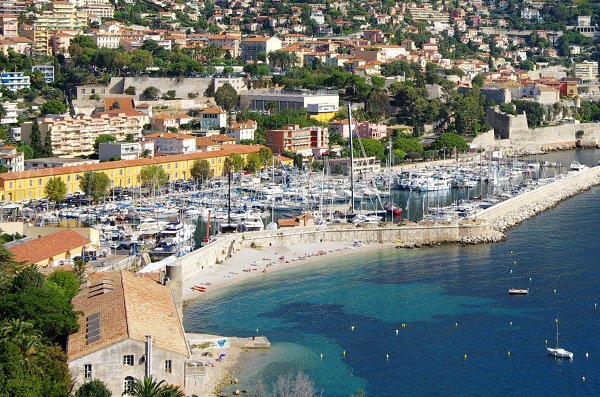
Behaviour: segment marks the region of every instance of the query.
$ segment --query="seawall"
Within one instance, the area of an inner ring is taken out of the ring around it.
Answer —
[[[269,231],[237,233],[222,237],[216,241],[176,260],[172,265],[181,265],[184,279],[223,261],[243,248],[254,247],[271,247],[284,246],[296,243],[323,243],[335,241],[341,241],[350,242],[359,240],[369,244],[393,243],[400,247],[413,247],[446,243],[477,243],[498,241],[503,238],[503,234],[492,228],[488,223],[471,220],[447,224],[435,223],[408,224],[402,225],[387,224],[382,226],[358,227],[348,224],[299,227]]]
[[[600,165],[587,170],[571,173],[567,176],[563,178],[534,190],[509,199],[493,206],[477,214],[477,219],[489,224],[496,230],[503,231],[537,214],[553,207],[562,201],[592,187],[600,184]]]

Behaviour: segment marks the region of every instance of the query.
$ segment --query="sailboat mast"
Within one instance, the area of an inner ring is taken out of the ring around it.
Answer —
[[[559,346],[558,342],[559,334],[558,326],[560,325],[558,325],[559,319],[558,321],[558,317],[557,315],[556,322],[556,346],[557,350]]]
[[[350,162],[351,196],[351,213],[354,213],[354,160],[353,149],[353,129],[352,118],[351,107],[351,103],[349,100],[348,105],[349,129],[350,158]]]

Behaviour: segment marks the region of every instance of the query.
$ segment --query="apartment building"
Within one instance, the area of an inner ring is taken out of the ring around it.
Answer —
[[[194,118],[184,113],[181,114],[176,114],[172,115],[168,114],[157,114],[152,116],[151,121],[152,126],[153,130],[158,131],[164,131],[170,128],[180,128],[181,124],[186,124],[192,121]]]
[[[235,36],[229,35],[206,35],[206,44],[209,45],[220,47],[225,51],[229,52],[233,58],[239,57],[240,53],[240,38]]]
[[[88,116],[46,116],[38,119],[42,141],[50,130],[53,152],[56,157],[74,157],[94,154],[94,144],[97,137],[104,134],[113,135],[119,141],[123,141],[128,133],[139,137],[144,125],[149,122],[148,116],[144,113],[133,110],[124,109],[107,111]],[[31,122],[22,123],[22,138],[24,142],[30,143],[31,135]]]
[[[222,176],[226,158],[233,154],[241,155],[244,159],[251,153],[257,153],[260,149],[261,145],[224,145],[225,149],[206,152],[192,152],[187,154],[128,160],[104,162],[93,164],[52,168],[0,174],[0,201],[11,202],[17,202],[33,199],[40,199],[45,197],[44,187],[50,178],[59,177],[66,184],[68,193],[73,193],[81,191],[79,181],[86,172],[103,172],[109,177],[112,186],[129,187],[139,186],[139,173],[143,166],[150,165],[158,165],[165,170],[170,180],[185,179],[191,178],[190,171],[196,160],[208,160],[212,173],[216,176]]]
[[[22,152],[18,152],[15,146],[9,145],[5,145],[0,148],[0,167],[4,167],[10,172],[17,172],[24,171],[24,155]]]
[[[267,146],[276,154],[281,154],[285,152],[290,152],[309,157],[313,155],[313,149],[324,149],[328,148],[329,136],[327,128],[317,126],[302,128],[297,125],[284,125],[281,129],[275,130],[268,130],[266,133]]]
[[[3,102],[1,104],[5,111],[5,115],[1,117],[0,118],[0,124],[8,124],[17,123],[18,119],[17,102]]]
[[[19,33],[18,30],[19,24],[17,15],[13,14],[0,14],[0,35],[5,38],[9,38],[18,37]]]
[[[34,50],[36,54],[50,54],[50,37],[53,31],[66,30],[72,29],[77,30],[84,29],[87,25],[87,14],[79,11],[75,8],[75,4],[63,1],[56,1],[48,4],[48,10],[37,14],[33,25],[34,29],[33,32]]]
[[[598,76],[598,63],[590,61],[586,61],[582,62],[573,64],[573,72],[575,77],[579,78],[584,81],[590,81],[596,79]]]
[[[261,54],[267,57],[270,52],[282,49],[282,42],[279,38],[275,37],[250,37],[242,40],[241,45],[241,52],[242,60],[246,61],[251,60],[258,60]]]
[[[32,72],[38,72],[43,74],[46,83],[50,83],[54,82],[54,65],[52,64],[45,64],[43,65],[36,65],[32,66]]]
[[[100,25],[99,29],[94,33],[94,38],[96,45],[100,48],[109,48],[114,49],[119,48],[122,37],[121,27],[120,24],[114,23],[107,23]]]
[[[4,71],[0,73],[0,84],[6,87],[11,91],[15,92],[21,89],[30,89],[30,77],[23,74],[23,72],[6,72]]]
[[[80,11],[89,15],[93,15],[102,18],[113,18],[115,9],[113,5],[109,4],[88,4],[81,8],[80,7]]]

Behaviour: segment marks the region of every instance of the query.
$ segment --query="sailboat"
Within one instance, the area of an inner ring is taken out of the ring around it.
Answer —
[[[556,347],[554,348],[545,347],[550,355],[559,358],[565,358],[572,359],[573,357],[573,353],[562,348],[559,348],[558,339],[559,334],[558,327],[559,322],[558,315],[557,316],[556,320],[555,318],[556,326]]]

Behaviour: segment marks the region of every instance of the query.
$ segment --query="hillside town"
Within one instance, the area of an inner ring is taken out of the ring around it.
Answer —
[[[166,396],[209,396],[222,389],[224,353],[207,368],[198,363],[225,343],[241,351],[270,345],[262,335],[233,339],[186,333],[182,320],[186,256],[220,242],[225,234],[299,229],[342,223],[358,227],[381,224],[389,214],[393,227],[413,222],[455,222],[472,217],[499,202],[556,180],[527,182],[530,171],[539,172],[540,164],[519,164],[516,156],[600,145],[600,3],[571,0],[333,0],[329,1],[241,0],[3,0],[0,5],[0,243],[0,301],[0,396],[143,396],[139,390],[150,383]],[[423,198],[415,211],[407,197],[395,203],[393,189],[424,192],[465,188],[464,202],[428,209]],[[19,370],[25,330],[46,357],[26,362],[40,370]],[[503,191],[493,190],[516,175],[523,178]],[[218,264],[230,257],[216,250],[207,255]],[[573,161],[570,171],[583,171],[588,167]],[[242,249],[245,243],[233,241],[228,250]],[[270,264],[288,261],[272,256]]]

